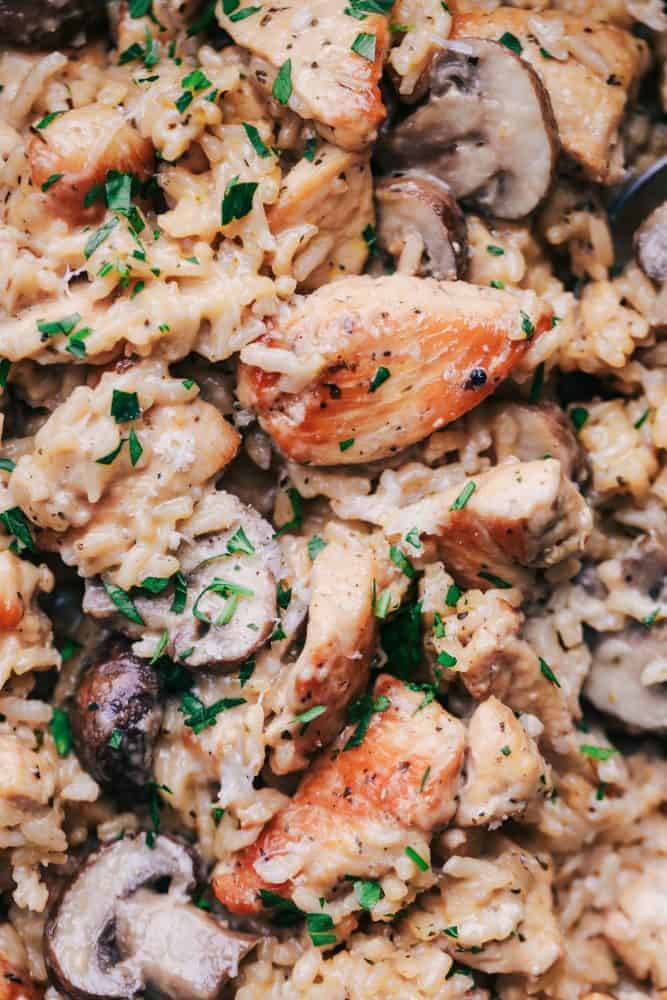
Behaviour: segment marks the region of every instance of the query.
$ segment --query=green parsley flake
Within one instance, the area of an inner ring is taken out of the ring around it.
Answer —
[[[534,335],[535,329],[533,322],[525,311],[520,310],[521,320],[522,320],[521,327],[528,340]]]
[[[250,212],[255,192],[258,186],[258,182],[240,182],[237,175],[231,179],[226,188],[222,204],[221,215],[221,223],[224,227],[233,221],[242,219]]]
[[[374,613],[375,617],[381,620],[386,619],[390,607],[391,599],[391,592],[390,588],[386,588],[374,599]]]
[[[278,527],[275,533],[276,537],[278,537],[287,531],[301,526],[303,518],[302,519],[301,497],[297,490],[293,487],[289,487],[286,491],[288,497],[292,508],[292,518],[287,522]]]
[[[310,913],[306,915],[306,925],[312,944],[317,947],[320,947],[337,943],[337,937],[335,933],[330,933],[333,929],[334,925],[331,916],[325,913]]]
[[[384,366],[380,366],[376,371],[370,383],[369,392],[373,393],[385,382],[390,378],[391,374],[390,370]]]
[[[84,258],[89,259],[92,255],[107,238],[118,224],[118,217],[113,217],[108,220],[88,238],[84,248]]]
[[[505,286],[503,281],[500,279],[492,279],[490,282],[490,286],[498,290],[503,290]]]
[[[151,10],[152,0],[130,0],[128,5],[130,17],[135,18],[139,18],[146,15]]]
[[[180,114],[184,113],[193,101],[193,93],[190,91],[184,91],[176,100],[174,103]]]
[[[15,467],[15,463],[11,459],[4,457],[0,457],[0,471],[3,471],[11,473]]]
[[[433,630],[435,638],[444,638],[446,635],[446,628],[441,616],[438,612],[434,612],[434,621]]]
[[[130,459],[132,467],[136,466],[143,453],[143,448],[133,428],[131,429],[129,435],[128,442],[129,440],[129,447]]]
[[[58,707],[54,707],[52,718],[48,727],[54,742],[57,752],[60,757],[66,757],[70,752],[72,745],[72,737],[69,717],[66,711]]]
[[[198,92],[212,86],[212,82],[205,75],[201,68],[197,68],[181,80],[181,85],[184,89]]]
[[[424,791],[430,775],[431,769],[430,765],[425,768],[425,769],[422,775],[420,783],[420,793],[423,793]]]
[[[63,663],[70,659],[83,648],[82,644],[70,637],[65,637],[63,641],[62,645],[59,649],[61,659]]]
[[[635,429],[639,429],[645,422],[648,418],[651,412],[650,408],[647,408],[638,419],[634,424]]]
[[[314,536],[310,538],[307,546],[310,559],[314,561],[319,553],[327,546],[327,542],[318,536]]]
[[[618,752],[616,748],[612,747],[601,747],[593,745],[584,744],[579,746],[580,752],[592,759],[604,762],[610,759],[614,754]]]
[[[61,173],[55,173],[49,176],[47,180],[42,183],[41,188],[42,192],[46,192],[65,175]]]
[[[404,575],[410,579],[414,579],[416,572],[412,564],[405,554],[396,546],[392,545],[389,550],[389,555],[390,559]]]
[[[107,465],[111,465],[119,455],[124,444],[127,439],[121,437],[118,445],[113,450],[101,457],[95,460],[96,464]]]
[[[327,711],[326,706],[322,705],[316,705],[296,716],[295,721],[306,725],[310,722],[319,717]]]
[[[289,59],[282,64],[274,81],[272,89],[272,95],[280,104],[287,105],[292,93],[292,80],[291,76],[292,68],[291,60]]]
[[[236,11],[230,15],[230,20],[235,23],[243,20],[257,13],[261,10],[261,6],[250,6]]]
[[[59,320],[53,321],[41,321],[37,323],[37,329],[46,338],[59,335],[69,335],[81,319],[80,313],[74,313]]]
[[[192,609],[192,615],[207,624],[219,626],[227,624],[231,619],[238,603],[240,597],[250,598],[254,596],[254,592],[250,589],[230,581],[215,577],[212,581],[199,592]],[[212,593],[222,596],[226,602],[221,614],[214,622],[205,612],[199,610],[199,605],[206,593]]]
[[[539,657],[540,669],[543,676],[551,683],[560,689],[561,685],[552,669],[542,657]]]
[[[356,37],[351,46],[351,50],[363,58],[370,62],[374,62],[376,55],[376,35],[371,33],[360,32]]]
[[[362,232],[362,236],[368,247],[370,254],[374,255],[378,252],[377,247],[377,237],[375,228],[369,223]]]
[[[71,334],[67,342],[66,351],[75,357],[80,359],[86,357],[86,350],[85,339],[91,335],[93,331],[89,326],[78,330]]]
[[[510,32],[504,32],[502,36],[500,37],[499,42],[504,45],[516,54],[521,56],[522,50],[522,44],[516,36]]]
[[[277,600],[278,606],[282,609],[286,609],[290,604],[292,596],[292,589],[290,588],[284,587],[282,581],[279,581],[277,587]]]
[[[178,710],[185,716],[184,724],[196,734],[216,724],[218,714],[229,709],[247,703],[245,698],[224,698],[220,699],[209,706],[205,706],[203,702],[190,692],[184,692],[181,703]]]
[[[456,584],[451,584],[448,588],[444,603],[449,607],[456,607],[457,603],[461,596],[461,591]]]
[[[12,507],[0,513],[0,522],[6,530],[8,534],[13,535],[16,540],[19,550],[26,549],[33,552],[36,551],[29,524],[25,515],[20,507]]]
[[[228,554],[242,553],[250,555],[255,554],[256,551],[254,546],[247,536],[241,525],[234,534],[229,539],[227,543],[226,550]]]
[[[416,549],[421,549],[420,535],[419,531],[415,526],[406,534],[405,538],[406,542]]]
[[[308,162],[313,162],[315,157],[318,143],[317,137],[309,137],[305,144],[303,156]]]
[[[239,672],[240,687],[243,688],[253,675],[256,665],[255,658],[251,656],[241,664]]]
[[[108,740],[108,746],[113,749],[120,749],[122,742],[122,734],[121,730],[117,729],[113,729],[110,736]]]
[[[36,129],[42,130],[46,128],[59,116],[65,113],[66,109],[63,109],[48,113],[33,127]]]
[[[477,576],[491,583],[495,587],[499,589],[509,589],[513,586],[511,583],[495,575],[484,570],[479,570]]]
[[[169,634],[167,629],[165,627],[156,645],[152,656],[149,662],[150,665],[155,665],[160,659],[164,653],[169,640]]]
[[[353,446],[355,442],[355,438],[349,438],[339,442],[339,448],[342,453],[346,451]]]
[[[476,489],[476,485],[474,481],[468,481],[448,510],[452,511],[456,511],[464,509]]]
[[[258,130],[254,125],[244,122],[243,125],[245,132],[255,151],[260,158],[267,158],[272,155],[271,151],[262,140]]]
[[[454,667],[457,663],[457,658],[445,651],[441,651],[438,656],[437,659],[438,664],[447,668]]]
[[[356,879],[353,883],[354,892],[358,903],[363,910],[370,911],[383,898],[384,894],[379,882],[375,880],[364,880]]]
[[[656,621],[658,617],[660,609],[656,608],[653,612],[642,619],[642,624],[647,627],[651,627]]]
[[[110,412],[116,423],[123,423],[138,419],[141,415],[141,410],[138,398],[137,392],[128,392],[113,388],[111,407]]]
[[[103,584],[107,594],[123,616],[134,623],[142,625],[145,623],[133,602],[127,591],[103,579]]]
[[[570,419],[574,428],[576,433],[580,431],[587,421],[589,417],[589,411],[584,407],[574,407],[570,412]]]
[[[410,846],[409,846],[405,848],[405,853],[421,871],[425,872],[430,869],[430,864]]]
[[[374,698],[366,693],[347,707],[348,720],[356,725],[354,731],[345,744],[344,751],[348,751],[361,745],[370,725],[373,714],[385,712],[390,706],[390,701],[384,694]]]
[[[501,747],[500,751],[503,756],[507,757],[511,755],[511,748],[507,745],[503,745],[505,746]]]
[[[449,937],[454,939],[458,939],[459,935],[458,927],[457,925],[453,925],[444,929],[444,933]]]
[[[487,252],[494,256],[503,256],[505,252],[503,248],[497,245],[489,244],[486,248]]]

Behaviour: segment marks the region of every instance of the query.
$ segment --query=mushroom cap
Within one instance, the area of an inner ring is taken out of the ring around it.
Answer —
[[[232,494],[219,491],[205,499],[202,516],[207,532],[190,532],[187,525],[182,529],[184,540],[177,554],[187,586],[186,602],[183,611],[173,612],[174,589],[172,584],[158,594],[140,593],[132,598],[144,624],[136,624],[120,614],[99,581],[87,581],[83,609],[91,616],[108,620],[121,632],[133,639],[155,636],[146,655],[150,656],[165,629],[169,638],[163,653],[177,657],[190,650],[182,662],[189,668],[232,669],[260,648],[272,632],[277,617],[276,582],[284,575],[282,557],[272,526],[252,508],[243,504]],[[219,623],[230,596],[222,587],[225,582],[239,589],[232,615],[226,622]],[[240,528],[246,537],[239,542]]]
[[[453,280],[464,277],[467,265],[467,230],[465,218],[452,192],[444,182],[421,171],[411,170],[381,179],[375,189],[378,214],[377,225],[377,239],[380,247],[398,260],[398,269],[442,280]]]
[[[196,881],[194,856],[186,846],[173,838],[158,835],[150,845],[145,834],[110,843],[89,855],[60,894],[45,924],[44,947],[49,976],[58,989],[73,1000],[127,1000],[149,989],[170,1000],[215,1000],[229,977],[237,975],[238,963],[257,942],[257,938],[229,930],[216,918],[202,911],[188,900]],[[169,878],[169,891],[157,893],[149,886]]]
[[[128,641],[115,635],[102,643],[84,668],[77,685],[70,712],[70,719],[76,752],[83,764],[98,782],[125,800],[143,797],[152,773],[153,747],[159,733],[163,715],[159,677],[154,669],[131,653]]]
[[[499,218],[518,219],[531,213],[548,193],[555,170],[559,147],[557,128],[548,94],[534,70],[504,45],[487,40],[467,38],[449,44],[437,53],[431,64],[429,99],[381,140],[378,157],[384,169],[394,170],[406,167],[421,167],[447,183],[455,196]]]
[[[592,666],[585,685],[585,694],[596,708],[616,718],[632,729],[652,731],[667,731],[667,623],[649,628],[634,622],[620,632],[606,635],[595,647]]]
[[[667,200],[651,213],[637,230],[634,237],[635,252],[640,266],[647,276],[660,283],[667,281]]]
[[[71,43],[76,35],[84,29],[91,33],[106,24],[105,5],[96,0],[19,0],[0,0],[0,33],[3,39],[3,44],[51,49]]]

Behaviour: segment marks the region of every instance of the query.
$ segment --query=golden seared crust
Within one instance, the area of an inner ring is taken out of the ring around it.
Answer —
[[[254,67],[253,77],[261,83],[272,82],[271,68],[277,70],[289,59],[291,63],[292,92],[288,102],[290,107],[304,118],[312,118],[323,134],[345,149],[358,150],[373,142],[385,112],[379,88],[379,82],[389,42],[387,17],[369,12],[362,22],[346,14],[347,0],[311,0],[305,5],[299,0],[284,0],[280,4],[259,15],[235,21],[223,14],[219,16],[220,23],[237,44],[247,49],[270,67]],[[375,36],[375,56],[372,61],[354,51],[352,47],[359,32]]]
[[[33,185],[38,188],[52,177],[62,175],[46,192],[49,210],[78,226],[95,220],[103,213],[104,199],[97,199],[93,205],[86,207],[84,201],[86,195],[96,184],[103,184],[109,171],[129,172],[144,180],[151,174],[154,166],[154,153],[151,141],[143,138],[134,126],[125,120],[118,110],[99,104],[61,114],[31,139],[28,149]]]
[[[561,12],[541,12],[537,17],[533,11],[500,6],[490,14],[479,11],[455,16],[452,34],[455,38],[472,37],[499,40],[507,31],[520,40],[523,57],[536,71],[547,89],[558,127],[563,151],[580,165],[586,175],[596,182],[610,183],[617,178],[618,164],[614,159],[618,144],[618,130],[629,94],[642,68],[642,43],[623,29]],[[550,58],[544,55],[545,46],[535,35],[541,21],[545,24],[562,23],[565,58]]]
[[[327,858],[333,880],[354,869],[354,854],[390,841],[392,831],[428,831],[450,819],[455,810],[458,779],[464,753],[464,730],[462,724],[433,702],[420,709],[423,694],[384,674],[375,684],[374,697],[388,699],[389,707],[374,714],[361,745],[342,750],[354,730],[347,728],[336,748],[319,758],[307,773],[289,804],[267,825],[255,843],[236,856],[233,871],[214,877],[214,890],[219,900],[233,912],[252,913],[261,910],[260,889],[288,894],[300,872],[307,870],[307,853],[315,847],[318,858]],[[255,862],[265,866],[275,859],[300,852],[303,860],[293,865],[291,880],[269,883],[258,874]]]
[[[550,313],[533,298],[456,282],[441,282],[398,274],[380,278],[350,277],[316,291],[261,341],[242,352],[238,392],[243,404],[257,411],[260,422],[284,454],[296,461],[318,465],[356,463],[387,457],[416,442],[474,407],[490,394],[521,360],[531,340],[550,325]],[[380,368],[390,374],[374,389]],[[288,379],[277,373],[288,370]]]

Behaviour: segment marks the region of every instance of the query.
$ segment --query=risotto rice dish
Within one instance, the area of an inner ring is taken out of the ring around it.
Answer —
[[[633,215],[627,253],[609,221],[625,191],[667,154],[667,8],[657,0],[0,0],[0,1000],[423,1000],[666,1000],[667,971],[667,199]]]

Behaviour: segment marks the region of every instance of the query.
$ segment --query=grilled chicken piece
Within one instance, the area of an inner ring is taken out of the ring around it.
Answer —
[[[358,745],[344,749],[356,730],[348,726],[333,749],[325,754],[307,771],[290,803],[265,827],[256,842],[235,856],[233,867],[217,872],[212,885],[219,900],[235,913],[258,913],[261,909],[260,889],[290,896],[297,887],[305,885],[325,896],[344,875],[379,878],[405,857],[405,848],[415,843],[428,845],[428,835],[434,827],[445,824],[455,812],[459,773],[463,759],[464,731],[462,724],[433,702],[422,707],[423,692],[410,690],[394,678],[383,674],[376,683],[373,698],[388,700],[389,705],[373,713],[367,733]]]
[[[596,182],[612,183],[619,178],[622,162],[618,131],[629,94],[642,69],[644,43],[620,28],[557,11],[540,13],[508,7],[500,7],[490,13],[478,11],[455,16],[452,34],[455,39],[482,38],[498,41],[507,33],[517,39],[521,47],[521,55],[535,70],[547,89],[557,123],[563,151],[578,164],[586,175]],[[563,27],[562,36],[558,28],[560,23]]]
[[[268,214],[269,225],[279,245],[273,260],[274,273],[294,275],[303,289],[311,290],[347,274],[361,274],[368,255],[368,245],[363,236],[364,229],[374,224],[373,185],[368,156],[344,151],[329,144],[317,148],[312,162],[303,156],[284,178],[277,201]]]
[[[133,173],[141,180],[145,180],[152,172],[154,165],[153,146],[118,110],[102,104],[94,104],[83,108],[72,110],[58,116],[44,129],[35,134],[29,144],[28,151],[33,185],[38,188],[52,176],[63,175],[47,189],[45,196],[50,211],[76,225],[91,222],[99,218],[104,210],[104,199],[97,199],[91,207],[84,206],[84,198],[95,184],[104,184],[109,171]]]
[[[439,556],[460,585],[485,589],[501,580],[500,586],[525,583],[531,578],[522,567],[546,567],[556,564],[574,552],[581,551],[592,530],[592,515],[588,506],[572,482],[563,473],[560,463],[552,458],[541,461],[517,462],[497,466],[475,478],[402,508],[392,510],[382,519],[382,526],[390,539],[398,541],[416,526],[422,539],[427,538],[436,542]]]
[[[42,1000],[44,994],[43,990],[34,984],[27,972],[18,969],[3,957],[0,957],[0,1000]]]
[[[401,450],[468,411],[492,393],[523,357],[532,337],[550,326],[550,313],[529,293],[512,294],[459,282],[440,282],[398,274],[379,278],[352,276],[321,288],[275,324],[274,329],[241,352],[238,393],[243,405],[256,411],[261,424],[283,452],[294,461],[318,465],[357,463],[384,458]]]
[[[660,996],[667,987],[667,928],[665,924],[665,914],[667,906],[667,859],[662,855],[654,859],[646,871],[627,871],[620,884],[618,895],[606,917],[603,933],[614,949],[639,980],[649,980],[656,990],[656,996]]]
[[[363,23],[345,13],[348,0],[312,0],[305,6],[297,0],[283,0],[280,4],[243,19],[236,19],[218,11],[219,22],[238,45],[249,50],[255,58],[251,65],[251,75],[263,87],[272,89],[276,72],[283,66],[283,78],[287,77],[285,66],[289,60],[291,85],[279,99],[304,119],[312,119],[323,136],[345,149],[360,150],[375,140],[378,125],[386,115],[378,86],[389,41],[387,17],[372,13],[366,14]],[[352,47],[361,32],[374,38],[373,50],[361,56]]]
[[[272,761],[272,768],[277,774],[299,769],[306,765],[308,755],[331,742],[343,726],[347,705],[361,693],[367,684],[375,637],[372,591],[376,564],[369,550],[353,551],[337,543],[330,543],[316,557],[312,575],[312,591],[305,645],[296,662],[284,668],[275,694],[270,695],[268,704],[277,714],[270,726],[268,739],[278,745]],[[295,725],[295,717],[318,706],[327,710],[305,725]]]
[[[491,425],[496,461],[500,463],[511,457],[527,462],[548,457],[559,460],[564,475],[578,481],[584,472],[583,452],[573,431],[571,422],[561,408],[552,404],[531,405],[520,403],[503,403],[492,411]]]
[[[456,822],[463,826],[497,824],[522,811],[539,790],[547,788],[546,777],[547,767],[538,750],[536,744],[510,709],[492,696],[478,707],[473,714],[468,727],[468,747],[466,755],[466,781],[462,788]]]

